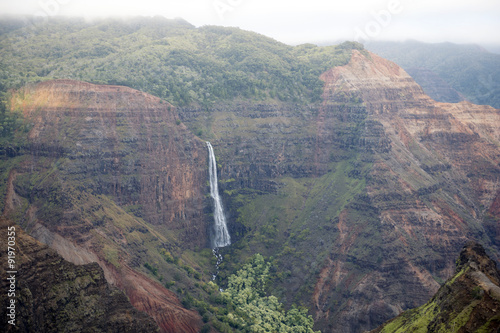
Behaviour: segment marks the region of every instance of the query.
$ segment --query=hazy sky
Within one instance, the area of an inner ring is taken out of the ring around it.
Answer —
[[[297,1],[291,0],[122,0],[118,1],[102,0],[0,0],[0,13],[9,14],[31,14],[52,16],[57,15],[95,17],[120,16],[149,16],[160,15],[169,18],[182,17],[196,26],[207,25],[237,26],[243,29],[255,31],[289,44],[344,40],[394,40],[415,39],[428,42],[438,42],[447,41],[461,43],[500,44],[500,0],[494,0],[355,0],[330,1],[310,0]]]

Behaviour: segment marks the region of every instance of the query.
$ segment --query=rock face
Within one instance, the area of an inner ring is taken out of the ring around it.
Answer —
[[[469,242],[462,250],[458,259],[454,276],[447,280],[429,302],[418,308],[407,311],[376,329],[371,333],[408,332],[424,331],[429,332],[497,332],[500,328],[500,273],[496,267],[496,263],[487,256],[484,249],[479,243]]]
[[[98,264],[75,265],[65,260],[53,250],[42,244],[23,232],[21,228],[5,218],[0,217],[0,232],[2,239],[7,239],[8,227],[15,232],[14,256],[15,260],[14,269],[16,297],[8,297],[7,292],[1,292],[0,299],[2,306],[1,332],[58,332],[62,331],[85,332],[157,332],[159,328],[150,316],[133,308],[124,293],[115,288],[110,288],[106,281],[103,271]],[[11,275],[6,273],[7,253],[7,242],[1,242],[1,248],[0,259],[5,263],[1,268],[0,273],[3,277],[0,283],[0,287],[5,291],[10,290],[10,282],[5,278]],[[15,299],[15,325],[9,324],[6,309],[11,299]]]
[[[183,241],[196,245],[205,245],[206,240],[202,214],[203,202],[205,174],[206,153],[201,140],[197,139],[180,124],[172,106],[156,97],[125,87],[113,86],[100,86],[82,82],[66,80],[57,80],[39,84],[34,87],[28,87],[14,95],[11,100],[11,108],[20,109],[33,126],[28,134],[28,144],[25,148],[35,159],[45,157],[59,158],[63,157],[70,160],[65,172],[80,180],[85,178],[84,190],[94,193],[109,196],[121,206],[133,205],[135,214],[153,225],[161,225],[171,229],[184,229]]]
[[[319,320],[328,318],[330,311],[322,307],[339,287],[349,289],[352,294],[336,315],[341,324],[334,325],[334,330],[341,331],[340,326],[349,327],[352,333],[369,327],[391,312],[397,314],[402,310],[422,303],[438,289],[440,280],[450,276],[453,271],[453,259],[466,240],[472,238],[482,241],[498,251],[497,235],[495,231],[488,233],[499,220],[491,215],[491,208],[499,194],[500,163],[500,111],[490,107],[473,105],[466,102],[455,104],[438,103],[429,98],[407,73],[395,64],[370,53],[354,52],[349,65],[332,69],[323,75],[326,84],[324,96],[326,110],[341,107],[354,97],[361,100],[366,111],[365,130],[359,145],[370,151],[373,165],[367,178],[365,207],[372,207],[378,216],[373,222],[375,233],[363,236],[363,230],[371,230],[370,221],[363,226],[348,216],[353,207],[347,207],[344,220],[339,216],[340,235],[316,287]],[[381,253],[374,267],[349,268],[349,253],[362,246],[362,237],[377,239],[372,245],[370,254]],[[353,271],[358,271],[355,284],[351,282]],[[324,122],[334,122],[325,111]]]
[[[4,157],[3,171],[8,173],[4,214],[13,218],[34,237],[55,249],[67,260],[77,264],[99,263],[109,283],[125,292],[134,307],[149,314],[157,323],[162,332],[197,332],[202,325],[201,318],[196,312],[184,309],[176,295],[156,280],[168,273],[167,263],[161,255],[181,248],[188,249],[207,244],[207,217],[203,213],[207,204],[205,197],[207,173],[206,166],[207,154],[204,142],[194,136],[179,122],[173,107],[153,96],[125,87],[96,85],[70,80],[57,80],[26,87],[13,94],[10,101],[11,110],[23,113],[29,128],[26,133],[18,133],[15,153]],[[144,266],[149,267],[154,276],[148,274]]]

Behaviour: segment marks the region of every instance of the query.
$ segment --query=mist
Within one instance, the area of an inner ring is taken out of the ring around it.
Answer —
[[[493,1],[428,1],[399,0],[379,1],[360,0],[343,3],[327,3],[318,0],[306,1],[292,1],[276,0],[272,2],[260,0],[175,0],[154,1],[150,0],[136,1],[126,0],[117,2],[106,0],[27,0],[14,2],[3,0],[0,3],[0,13],[18,15],[55,16],[75,16],[89,18],[103,17],[162,16],[169,18],[182,18],[196,26],[211,25],[232,26],[260,33],[285,43],[293,45],[304,43],[326,43],[339,40],[373,41],[378,40],[389,40],[400,41],[411,39],[427,42],[475,43],[498,52],[500,39],[496,32],[500,30],[500,3]]]

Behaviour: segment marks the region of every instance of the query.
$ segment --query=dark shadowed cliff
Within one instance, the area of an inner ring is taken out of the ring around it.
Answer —
[[[483,247],[477,243],[470,242],[463,248],[457,261],[455,274],[443,284],[430,301],[418,308],[407,311],[373,331],[371,333],[408,332],[498,332],[500,327],[500,273],[496,267],[496,263],[487,256]]]
[[[0,217],[0,234],[3,239],[8,239],[8,234],[15,239],[14,252],[14,280],[2,279],[0,285],[3,291],[0,297],[2,305],[2,317],[0,325],[2,332],[59,332],[63,331],[84,332],[158,332],[158,326],[148,315],[133,308],[124,293],[108,286],[102,269],[95,263],[83,265],[75,265],[65,260],[53,250],[37,241],[28,235],[18,226],[3,217]],[[7,251],[7,242],[2,242],[0,258],[4,264],[0,271],[3,277],[12,275],[6,275]],[[11,311],[6,309],[11,299],[14,299],[15,326],[6,322],[12,318],[6,315]],[[14,281],[16,297],[7,297],[11,282]]]

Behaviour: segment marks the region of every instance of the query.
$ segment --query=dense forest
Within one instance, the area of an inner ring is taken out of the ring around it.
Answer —
[[[183,20],[170,20],[157,17],[153,19],[138,18],[125,21],[118,19],[106,19],[90,22],[80,19],[53,19],[48,22],[32,25],[17,19],[4,19],[0,21],[0,49],[1,64],[0,83],[6,88],[19,87],[29,82],[61,78],[68,78],[96,83],[124,85],[153,94],[176,105],[186,105],[192,103],[208,106],[215,101],[239,98],[251,98],[257,100],[273,99],[305,103],[319,100],[322,87],[319,75],[327,69],[347,62],[351,48],[362,48],[359,44],[345,43],[338,47],[320,47],[310,44],[292,47],[264,36],[234,28],[207,26],[198,29]]]

